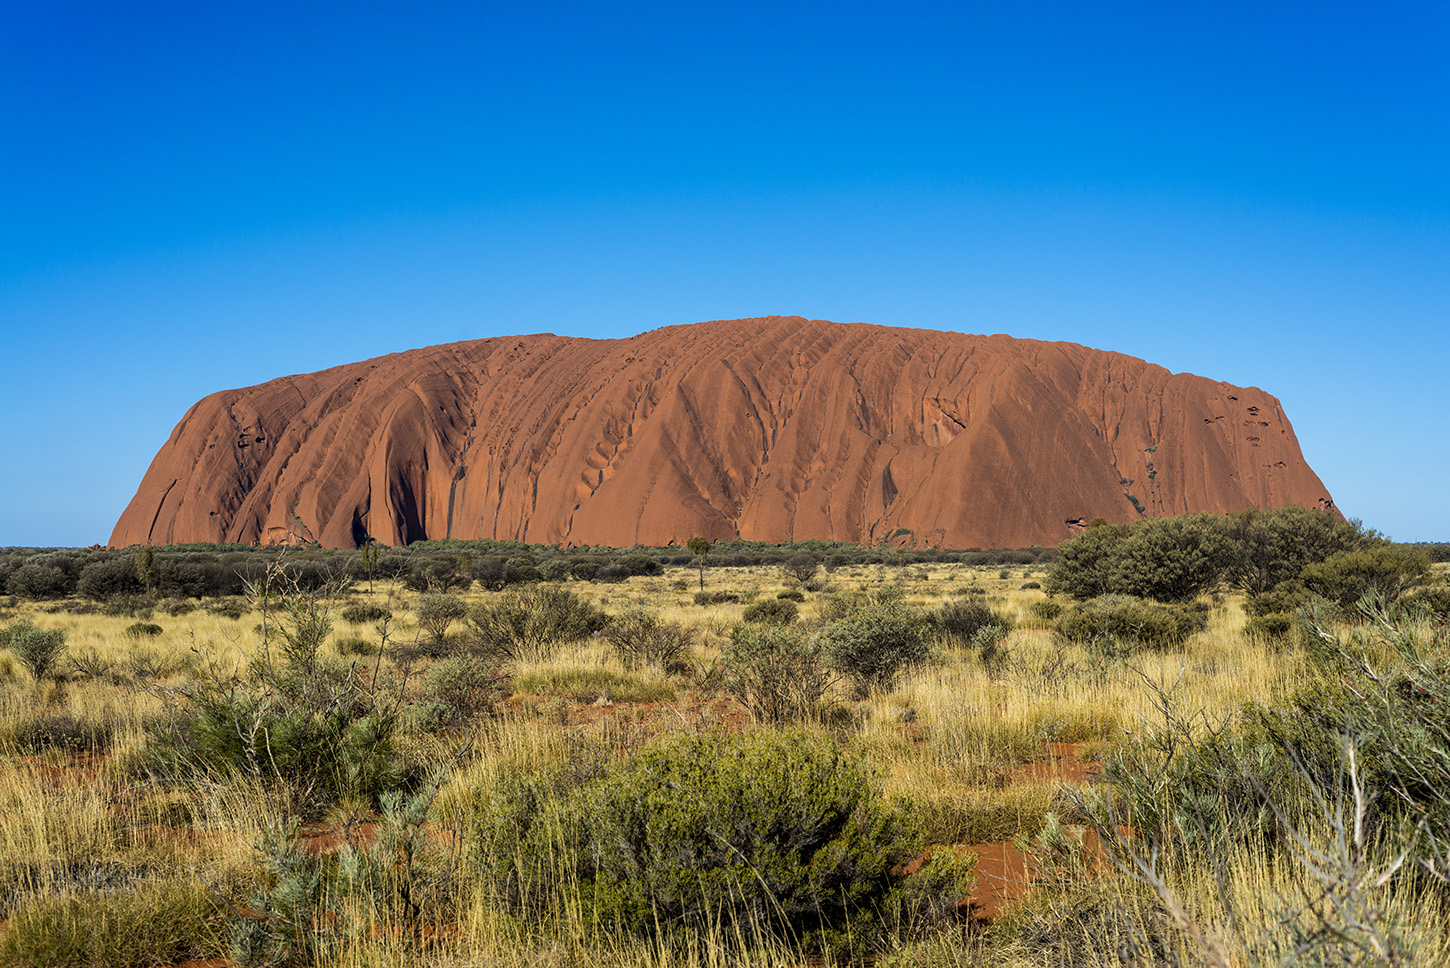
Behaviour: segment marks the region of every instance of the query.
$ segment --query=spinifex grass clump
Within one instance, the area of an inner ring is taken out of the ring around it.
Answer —
[[[480,849],[474,867],[496,900],[520,914],[579,911],[592,928],[611,934],[746,937],[765,934],[810,944],[850,945],[850,925],[888,915],[910,917],[941,910],[925,894],[958,900],[971,887],[964,868],[944,862],[906,887],[895,871],[921,851],[921,831],[907,804],[886,798],[863,761],[822,736],[801,732],[758,731],[735,735],[677,735],[660,741],[574,787],[547,776],[513,779],[487,794],[475,812],[473,841]],[[872,931],[863,931],[857,942],[868,948]]]

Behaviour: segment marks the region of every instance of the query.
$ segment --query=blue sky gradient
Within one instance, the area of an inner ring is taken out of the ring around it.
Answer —
[[[1450,9],[1441,4],[1050,4],[412,5],[148,4],[145,11],[63,2],[10,4],[0,18],[0,315],[7,361],[0,392],[0,546],[104,543],[151,459],[188,406],[209,392],[422,345],[529,331],[609,338],[702,319],[781,314],[1080,342],[1276,394],[1283,402],[1307,457],[1345,513],[1402,540],[1450,540],[1445,379],[1450,350]]]

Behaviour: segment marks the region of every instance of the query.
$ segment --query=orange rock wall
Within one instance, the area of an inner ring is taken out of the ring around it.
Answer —
[[[1074,344],[771,317],[669,327],[623,340],[589,340],[545,335],[495,338],[423,348],[208,396],[190,409],[157,455],[110,538],[113,546],[194,542],[279,543],[309,535],[331,547],[354,547],[366,534],[392,546],[424,538],[499,538],[541,543],[625,545],[682,543],[693,535],[777,541],[814,538],[875,542],[907,528],[917,542],[948,547],[1053,546],[1093,516],[1122,521],[1150,515],[1295,504],[1332,507],[1327,490],[1304,461],[1289,421],[1275,397]]]

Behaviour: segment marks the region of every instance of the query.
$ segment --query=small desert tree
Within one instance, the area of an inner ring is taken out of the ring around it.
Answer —
[[[468,607],[465,601],[458,596],[442,593],[430,593],[422,596],[416,609],[419,626],[429,633],[436,645],[441,646],[445,644],[449,627],[456,621],[464,619],[468,613]]]
[[[814,556],[807,554],[798,554],[790,558],[781,565],[782,569],[787,576],[798,584],[804,584],[814,577],[819,569],[820,565]]]
[[[689,539],[686,545],[687,550],[695,557],[699,570],[700,590],[704,589],[704,577],[705,560],[711,548],[711,543],[708,539],[701,536],[694,536]]]

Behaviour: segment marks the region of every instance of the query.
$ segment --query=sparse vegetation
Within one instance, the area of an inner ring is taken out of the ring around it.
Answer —
[[[792,966],[872,962],[892,966],[1450,964],[1450,753],[1444,565],[1311,511],[1224,518],[1225,566],[1194,596],[1179,593],[1213,545],[1153,581],[1162,598],[1047,595],[1044,557],[715,542],[709,591],[692,601],[699,561],[684,549],[546,549],[506,543],[376,551],[375,556],[295,552],[279,568],[251,550],[154,549],[143,581],[133,553],[55,552],[16,559],[77,585],[53,598],[17,598],[0,629],[0,964],[162,964],[227,955],[238,964],[579,964]],[[783,565],[802,554],[826,565],[834,592],[781,596]],[[37,674],[19,647],[36,631],[65,644]],[[1200,522],[1143,529],[1169,550]],[[428,615],[434,595],[468,607],[440,628]],[[744,620],[783,606],[795,609],[789,625]],[[1092,539],[1113,549],[1148,521]],[[197,574],[225,593],[178,594]],[[1032,867],[1034,887],[1023,885],[1005,857]],[[1275,562],[1275,541],[1295,546],[1294,561]],[[447,568],[478,583],[438,585]],[[986,924],[956,903],[969,892]],[[406,588],[432,566],[424,592]]]

